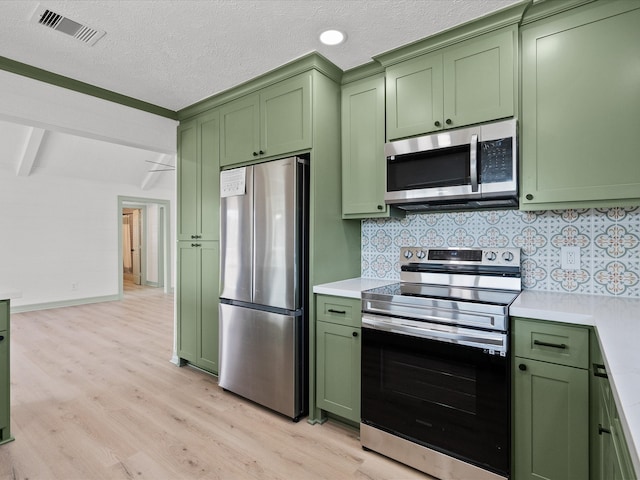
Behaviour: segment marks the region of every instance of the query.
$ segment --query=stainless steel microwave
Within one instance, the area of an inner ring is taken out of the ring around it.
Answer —
[[[458,210],[477,208],[514,208],[518,207],[517,148],[517,123],[515,119],[497,122],[390,142],[385,145],[387,173],[386,203],[408,211]]]

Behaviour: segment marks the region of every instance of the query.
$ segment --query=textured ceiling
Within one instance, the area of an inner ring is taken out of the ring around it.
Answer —
[[[30,65],[172,110],[178,110],[246,81],[313,51],[318,51],[344,71],[368,62],[374,56],[510,5],[520,0],[113,0],[105,1],[83,0],[62,1],[0,0],[0,56]],[[175,157],[63,133],[0,121],[0,174],[61,176],[93,181],[137,186],[143,189],[175,188],[175,171],[154,172],[164,164],[174,165]],[[35,12],[45,8],[93,28],[106,31],[106,35],[92,47],[73,38],[30,21]],[[327,28],[338,28],[348,33],[347,43],[336,47],[325,47],[317,40],[319,32]]]
[[[118,0],[102,1],[86,0],[58,1],[0,0],[0,55],[21,62],[173,110],[178,110],[255,77],[312,51],[318,51],[342,69],[346,70],[369,62],[373,56],[422,38],[517,2],[518,0],[183,0]],[[92,47],[61,33],[30,22],[35,10],[43,7],[94,28],[106,31],[106,35]],[[317,39],[319,32],[326,28],[336,28],[347,32],[348,41],[340,47],[322,46]]]

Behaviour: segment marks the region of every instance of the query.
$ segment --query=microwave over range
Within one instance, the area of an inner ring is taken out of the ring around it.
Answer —
[[[518,208],[517,122],[514,118],[497,122],[390,142],[385,145],[387,174],[386,203],[409,212],[444,210],[457,210],[477,208]]]

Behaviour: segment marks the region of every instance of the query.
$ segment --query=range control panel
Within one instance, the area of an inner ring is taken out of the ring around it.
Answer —
[[[520,266],[520,249],[516,248],[433,248],[411,247],[401,247],[400,252],[400,265],[413,264],[441,264],[464,265],[507,266]]]

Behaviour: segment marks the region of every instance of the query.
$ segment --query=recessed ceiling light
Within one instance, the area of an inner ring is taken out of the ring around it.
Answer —
[[[332,46],[337,45],[343,43],[346,39],[346,34],[340,31],[331,29],[324,31],[320,34],[320,40],[323,44]]]

